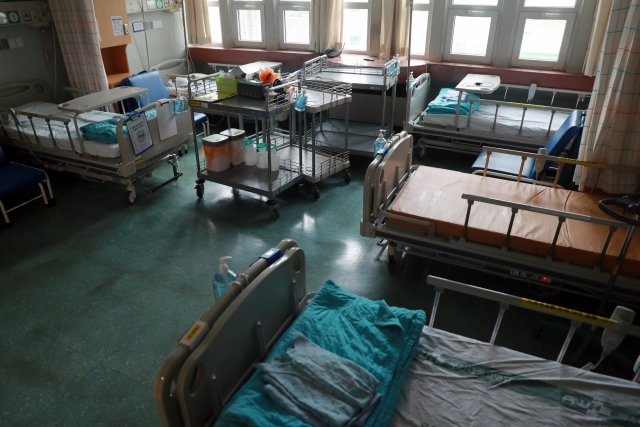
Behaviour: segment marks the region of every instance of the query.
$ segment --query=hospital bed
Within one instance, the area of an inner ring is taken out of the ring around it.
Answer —
[[[471,105],[471,114],[464,115],[455,109],[457,100],[451,100],[453,113],[449,114],[431,114],[426,111],[430,100],[431,79],[429,73],[424,73],[415,79],[414,83],[408,87],[405,131],[420,136],[418,143],[420,157],[424,156],[427,147],[464,152],[479,153],[484,145],[530,151],[543,147],[574,109],[584,110],[590,93],[586,92],[506,84],[501,84],[499,89],[491,96],[484,95],[481,99],[466,98]],[[568,98],[575,102],[575,108],[566,108],[558,107],[558,98]],[[511,102],[506,100],[508,96],[517,95],[525,102]]]
[[[189,115],[183,113],[175,115],[177,131],[174,135],[161,140],[158,119],[149,112],[155,108],[154,103],[138,110],[139,114],[146,114],[153,146],[142,153],[135,154],[129,135],[124,133],[126,116],[122,116],[116,128],[117,143],[102,143],[84,139],[79,128],[85,125],[113,118],[115,114],[101,109],[110,110],[111,106],[129,97],[138,98],[146,96],[146,89],[121,87],[100,92],[84,91],[77,89],[72,90],[88,94],[59,105],[49,102],[51,98],[45,84],[37,81],[31,81],[11,84],[0,87],[0,143],[27,157],[33,162],[54,170],[76,173],[87,179],[101,182],[110,181],[127,185],[129,203],[133,203],[136,197],[135,182],[140,182],[145,191],[151,193],[181,176],[176,155],[182,144],[193,140]],[[144,178],[157,168],[168,163],[173,167],[173,177],[154,188],[148,190],[144,184]],[[185,113],[191,112],[186,106]]]
[[[387,155],[378,155],[367,169],[364,186],[363,215],[360,228],[362,236],[380,239],[380,245],[387,247],[390,262],[394,262],[397,253],[405,252],[539,285],[554,292],[559,290],[601,298],[607,291],[629,224],[613,219],[599,209],[598,202],[605,197],[560,189],[423,166],[412,165],[413,137],[404,131],[387,144]],[[631,240],[623,262],[612,293],[612,300],[634,305],[640,303],[640,235],[636,234]],[[573,160],[555,158],[556,161],[577,162]],[[496,148],[509,154],[514,151]],[[528,155],[520,150],[519,156]]]
[[[368,337],[384,335],[392,340],[399,324],[404,325],[406,357],[401,374],[394,370],[392,378],[383,377],[385,371],[376,371],[382,384],[376,391],[386,393],[366,423],[374,426],[497,425],[602,425],[634,425],[640,421],[640,385],[628,380],[610,377],[560,364],[576,327],[581,323],[615,331],[620,341],[625,335],[640,336],[640,328],[632,325],[633,311],[608,319],[430,276],[426,285],[435,287],[436,293],[429,323],[424,312],[388,307],[384,301],[373,302],[347,293],[328,280],[316,294],[306,294],[304,251],[292,240],[285,240],[262,256],[194,323],[167,358],[157,377],[154,394],[158,414],[163,427],[183,427],[257,425],[308,426],[279,407],[263,393],[264,382],[254,370],[254,364],[279,354],[291,343],[293,332],[302,332],[312,341],[363,366],[371,359],[384,356],[379,349],[386,345],[385,339],[374,342]],[[494,345],[505,312],[511,305],[571,320],[572,327],[555,362]],[[495,301],[498,316],[490,342],[486,343],[433,328],[440,295],[445,292],[460,292]],[[371,333],[357,332],[353,341],[344,340],[345,331],[352,331],[351,310],[356,310],[361,318],[375,318]],[[325,327],[333,322],[341,322],[341,327]]]

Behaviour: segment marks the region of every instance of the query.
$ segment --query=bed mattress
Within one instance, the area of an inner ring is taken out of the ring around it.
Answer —
[[[551,116],[551,111],[529,108],[526,113],[522,131],[523,137],[547,140],[555,133],[569,115],[565,112],[557,112],[554,116],[549,137],[547,133]],[[515,136],[519,133],[523,109],[518,107],[506,106],[501,106],[497,117],[495,133],[502,135]],[[479,108],[472,113],[470,127],[471,131],[492,132],[495,115],[495,105],[481,104]],[[424,114],[421,120],[422,124],[430,125],[455,126],[455,114]],[[458,127],[463,128],[467,127],[468,116],[460,116]]]
[[[44,115],[53,115],[73,120],[69,125],[69,130],[76,151],[80,152],[80,145],[73,122],[74,114],[59,110],[56,104],[44,102],[33,102],[14,109]],[[40,145],[54,149],[54,143],[45,119],[33,118],[33,127],[28,117],[18,115],[23,134],[34,144],[38,142],[32,128],[35,127]],[[106,144],[93,141],[85,140],[84,145],[85,153],[94,156],[106,158],[120,158],[120,148],[118,144]],[[60,121],[50,121],[51,128],[57,148],[67,151],[72,151],[66,127]],[[100,111],[91,111],[78,116],[79,126],[104,120],[118,115],[117,114]],[[2,122],[10,138],[19,140],[19,134],[14,122],[10,119]]]
[[[535,426],[539,425],[576,426],[627,426],[640,424],[640,384],[589,372],[425,326],[415,355],[409,369],[402,392],[389,425],[395,427],[456,426]]]
[[[460,198],[464,193],[521,203],[597,217],[611,219],[598,208],[598,201],[604,197],[584,193],[474,175],[442,169],[419,166],[388,210],[394,214],[434,222],[437,234],[460,238],[462,234],[467,208],[467,200]],[[553,259],[589,266],[595,265],[601,252],[609,230],[606,226],[569,219],[563,226],[553,255]],[[510,250],[545,257],[549,252],[558,222],[557,218],[537,213],[520,211],[516,215],[508,246]],[[472,207],[466,237],[468,241],[499,247],[503,246],[512,211],[505,207],[476,202]],[[635,233],[621,269],[624,274],[640,275],[640,233]],[[613,235],[602,265],[603,269],[612,270],[627,230],[617,230]],[[388,223],[423,229],[427,227],[397,219],[389,218]]]

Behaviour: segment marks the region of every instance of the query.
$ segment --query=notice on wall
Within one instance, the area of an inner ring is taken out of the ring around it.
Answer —
[[[127,123],[128,132],[133,146],[135,156],[139,155],[153,146],[153,142],[145,113],[141,113],[130,120]]]
[[[114,36],[123,36],[124,32],[122,16],[112,16],[111,18]]]

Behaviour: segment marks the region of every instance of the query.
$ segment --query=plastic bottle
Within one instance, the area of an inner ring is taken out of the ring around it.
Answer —
[[[296,101],[294,108],[297,111],[301,112],[305,110],[308,97],[307,97],[305,88],[302,88],[302,90]]]
[[[410,72],[409,79],[408,78],[409,83],[409,87],[412,87],[414,84],[415,80],[413,74],[413,72]]]
[[[247,166],[251,166],[256,165],[257,161],[257,152],[255,147],[251,138],[245,140],[244,146],[245,156],[245,161]]]
[[[231,283],[236,280],[237,276],[233,271],[231,271],[225,262],[233,257],[228,256],[224,256],[219,259],[220,264],[219,269],[219,273],[215,273],[214,279],[213,286],[216,299],[220,297],[229,287]]]
[[[385,140],[384,135],[384,129],[381,129],[378,138],[375,140],[374,145],[374,159],[378,152],[378,151],[384,149],[385,146],[387,141]]]
[[[257,145],[257,164],[258,168],[263,169],[267,169],[268,167],[268,160],[266,147],[266,143],[262,142]]]
[[[174,100],[174,112],[177,114],[183,113],[185,109],[185,101],[183,97],[178,94],[176,98]]]
[[[276,145],[277,144],[271,144],[270,152],[271,162],[271,172],[275,172],[279,170],[279,156],[277,152]]]

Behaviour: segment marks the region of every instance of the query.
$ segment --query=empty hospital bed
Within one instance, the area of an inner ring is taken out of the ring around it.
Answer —
[[[545,287],[602,298],[608,287],[613,269],[630,225],[611,218],[599,209],[598,202],[605,197],[600,196],[429,167],[412,165],[413,138],[404,132],[389,143],[387,155],[378,155],[368,168],[365,178],[361,235],[382,240],[387,247],[390,261],[394,260],[397,252],[406,252],[449,263],[535,283]],[[630,243],[612,294],[613,300],[636,304],[640,303],[640,236],[637,232]]]
[[[272,402],[263,390],[264,382],[254,368],[255,363],[270,360],[289,346],[294,332],[304,333],[311,342],[321,343],[326,349],[364,366],[371,360],[387,356],[382,349],[401,334],[405,337],[399,346],[407,349],[398,370],[374,370],[382,398],[366,421],[366,426],[515,425],[634,425],[640,421],[640,385],[635,382],[584,371],[560,363],[573,334],[568,334],[557,361],[546,360],[494,345],[505,309],[513,305],[571,320],[572,325],[583,323],[638,337],[640,328],[631,325],[634,313],[627,310],[624,319],[608,319],[429,276],[426,284],[436,287],[436,295],[428,326],[424,311],[390,307],[383,301],[370,301],[345,292],[328,280],[316,294],[306,294],[305,253],[294,241],[285,240],[261,257],[194,323],[168,357],[158,374],[154,391],[157,410],[162,426],[183,427],[257,425],[309,426]],[[495,301],[498,315],[490,343],[481,342],[433,328],[440,294],[446,290],[465,293]],[[360,324],[360,318],[373,320],[370,333],[352,328]],[[352,331],[353,341],[344,339]],[[338,322],[340,327],[325,327]],[[395,359],[390,358],[385,361],[391,365]]]
[[[183,114],[176,114],[176,133],[162,140],[154,103],[137,110],[141,114],[145,114],[153,145],[144,151],[136,153],[125,127],[126,117],[98,109],[110,109],[111,105],[129,97],[139,98],[145,96],[146,89],[132,88],[118,88],[100,92],[94,92],[59,105],[49,102],[51,98],[45,84],[35,81],[10,84],[0,88],[0,143],[24,155],[35,163],[55,170],[76,173],[84,178],[101,182],[110,181],[127,185],[129,203],[134,203],[136,196],[135,182],[140,182],[146,191],[152,192],[181,176],[176,154],[182,145],[193,139],[188,106]],[[120,117],[116,130],[117,142],[98,142],[83,138],[80,128],[85,125],[110,119]],[[173,167],[173,177],[153,189],[145,189],[143,179],[158,167],[168,163]]]
[[[586,109],[585,101],[591,94],[587,92],[503,84],[493,95],[480,98],[466,97],[471,114],[456,111],[457,97],[447,95],[447,89],[442,89],[434,101],[442,101],[436,105],[440,107],[446,105],[443,100],[450,99],[450,112],[442,108],[435,109],[439,114],[430,113],[428,108],[430,99],[431,80],[429,73],[424,73],[415,79],[414,83],[408,87],[405,131],[421,137],[417,144],[420,150],[417,154],[422,158],[427,147],[463,152],[480,153],[482,145],[532,151],[544,146],[547,142],[560,127],[572,111]],[[572,99],[576,108],[562,108],[557,106],[560,97]],[[513,95],[521,97],[523,102],[510,102],[505,99]]]

